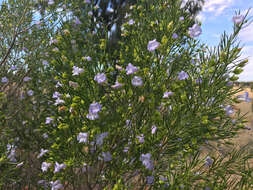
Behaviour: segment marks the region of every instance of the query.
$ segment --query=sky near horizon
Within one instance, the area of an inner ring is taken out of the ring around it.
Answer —
[[[235,12],[240,10],[242,14],[245,14],[249,8],[253,8],[253,0],[206,0],[202,12],[198,15],[198,19],[202,22],[202,28],[203,32],[200,38],[203,42],[210,46],[217,46],[219,42],[221,35],[225,30],[227,34],[231,34],[233,29],[233,25],[232,18],[235,14]],[[244,67],[244,71],[239,75],[239,81],[253,81],[253,23],[242,30],[239,36],[238,40],[240,41],[243,48],[242,53],[242,57],[246,57],[249,58],[249,63]],[[249,17],[253,15],[253,9],[249,12]]]

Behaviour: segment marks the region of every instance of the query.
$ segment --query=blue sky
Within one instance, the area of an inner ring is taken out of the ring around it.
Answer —
[[[253,0],[206,0],[206,3],[204,5],[203,10],[198,17],[202,23],[202,27],[203,33],[200,37],[202,41],[211,46],[217,45],[219,41],[221,35],[225,30],[228,34],[232,32],[233,25],[232,18],[236,11],[241,11],[244,15],[248,9],[251,8],[250,16],[253,16]],[[239,81],[253,81],[253,23],[243,30],[239,36],[239,39],[244,48],[241,56],[249,58],[249,63],[245,66],[244,71],[239,77]]]

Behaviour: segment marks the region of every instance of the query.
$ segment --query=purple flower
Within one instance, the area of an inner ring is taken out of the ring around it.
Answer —
[[[90,120],[94,120],[99,118],[99,115],[98,114],[94,114],[90,113],[86,115],[86,118]]]
[[[123,84],[118,82],[117,80],[115,84],[111,86],[113,89],[117,89],[122,87],[123,85]]]
[[[42,172],[46,172],[48,169],[52,164],[51,163],[43,162],[41,166]]]
[[[246,128],[244,129],[251,130],[251,128],[247,126],[244,127]]]
[[[90,16],[94,15],[93,14],[92,11],[89,11],[88,14]]]
[[[184,17],[182,16],[178,18],[180,19],[178,20],[183,21],[184,19]]]
[[[178,79],[180,80],[184,80],[190,77],[188,75],[186,72],[182,71],[178,74]]]
[[[50,117],[47,117],[46,120],[45,124],[50,124],[54,119]]]
[[[102,152],[102,155],[105,162],[111,161],[112,160],[112,156],[111,156],[110,152]]]
[[[251,102],[251,98],[249,98],[249,94],[250,93],[246,92],[242,95],[239,95],[237,96],[238,100],[247,102]]]
[[[60,164],[57,162],[55,164],[55,168],[54,173],[56,173],[60,171],[61,169],[65,169],[66,167],[66,165],[64,163]]]
[[[157,129],[158,128],[154,125],[153,124],[151,133],[154,134],[155,134],[155,133]]]
[[[106,82],[107,80],[107,78],[105,74],[103,73],[98,73],[94,78],[94,80],[98,82],[100,84],[102,84]]]
[[[49,0],[48,3],[48,5],[53,5],[54,4],[54,0]]]
[[[32,79],[33,78],[31,78],[27,76],[25,77],[24,77],[23,81],[26,82]]]
[[[34,92],[33,90],[28,90],[27,92],[28,96],[33,96]]]
[[[205,165],[209,167],[213,164],[214,160],[213,162],[213,158],[212,160],[208,155],[205,160]]]
[[[189,34],[191,38],[198,37],[200,34],[201,36],[202,31],[201,27],[197,24],[194,24],[193,26],[189,28]]]
[[[103,132],[105,133],[102,133],[96,136],[96,144],[100,146],[103,144],[104,137],[105,139],[108,135],[108,132]]]
[[[53,94],[52,98],[56,99],[61,97],[62,94],[58,93],[60,92],[55,91]]]
[[[62,87],[63,85],[58,81],[55,87],[58,88],[58,87]]]
[[[6,77],[2,77],[1,82],[3,83],[7,83],[8,82],[8,78]]]
[[[139,143],[143,144],[144,142],[144,135],[142,133],[139,137],[138,135],[137,137],[139,141]]]
[[[132,25],[136,22],[132,19],[130,19],[128,23],[130,25]]]
[[[55,105],[57,105],[65,103],[65,101],[59,98],[57,98],[54,104]]]
[[[48,62],[45,60],[43,60],[42,63],[44,65],[48,65]]]
[[[52,187],[51,190],[58,190],[63,188],[64,187],[61,183],[60,180],[55,180],[57,181],[51,181],[50,183]]]
[[[13,65],[13,67],[12,65],[10,69],[12,70],[16,70],[17,68],[17,66]]]
[[[225,110],[227,115],[230,115],[234,113],[234,111],[232,107],[233,106],[228,105],[223,109]]]
[[[130,62],[126,68],[127,73],[125,74],[129,75],[134,73],[138,71],[138,68],[134,66],[133,66]]]
[[[178,37],[179,36],[175,33],[173,33],[172,37],[173,39],[177,39]]]
[[[88,140],[88,133],[84,133],[80,132],[77,137],[77,141],[78,139],[79,143],[83,143],[81,142],[86,143]]]
[[[78,75],[84,72],[84,69],[80,68],[76,66],[73,66],[72,76],[73,74],[73,76]]]
[[[42,149],[41,150],[41,151],[39,155],[36,157],[39,158],[41,157],[48,152],[48,150]]]
[[[75,22],[76,25],[79,25],[83,23],[79,20],[80,19],[76,17]]]
[[[100,106],[102,105],[97,102],[94,103],[90,104],[89,109],[89,113],[95,114],[101,111],[102,106]]]
[[[93,59],[89,56],[87,56],[83,58],[86,59],[84,60],[90,61]]]
[[[201,78],[197,78],[199,79],[196,79],[196,83],[201,84],[202,83],[202,79]]]
[[[90,4],[92,2],[89,0],[85,0],[85,3]]]
[[[131,81],[133,86],[142,86],[143,84],[142,78],[137,76],[134,76],[132,80],[133,81]]]
[[[156,50],[154,49],[157,49],[160,45],[160,43],[156,41],[156,39],[153,40],[148,42],[148,46],[147,47],[148,51],[152,52]]]
[[[234,24],[241,24],[243,22],[244,18],[244,16],[242,15],[235,15],[237,16],[233,16],[232,21],[233,19]]]
[[[174,93],[170,91],[168,91],[170,92],[166,91],[163,96],[163,98],[168,98],[168,97],[173,95]]]
[[[153,184],[154,180],[154,176],[147,176],[146,180],[147,178],[147,184]]]
[[[147,168],[145,169],[152,170],[154,168],[153,161],[151,159],[151,154],[149,153],[145,154],[141,154],[140,161],[142,161],[142,164]]]

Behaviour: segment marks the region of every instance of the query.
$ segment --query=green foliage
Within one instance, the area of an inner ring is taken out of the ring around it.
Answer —
[[[51,184],[52,190],[56,181],[71,189],[191,189],[252,189],[252,171],[248,164],[251,157],[245,150],[233,151],[224,156],[213,154],[211,158],[204,160],[200,153],[200,147],[207,146],[206,141],[225,143],[237,134],[240,129],[244,128],[244,118],[229,106],[236,103],[235,94],[240,91],[233,88],[230,81],[236,81],[246,61],[239,60],[240,52],[239,43],[235,40],[239,32],[248,21],[244,19],[242,23],[235,25],[232,35],[223,34],[219,46],[212,49],[192,38],[189,29],[195,22],[190,11],[186,11],[187,7],[181,8],[181,1],[163,0],[142,0],[131,6],[126,6],[124,11],[131,15],[121,20],[121,37],[112,43],[111,32],[104,20],[96,20],[92,14],[103,8],[81,1],[56,1],[51,5],[43,1],[9,1],[1,6],[3,30],[0,35],[6,41],[1,41],[1,78],[6,77],[8,81],[2,82],[0,98],[1,149],[0,168],[1,172],[0,181],[1,188],[42,188]],[[152,42],[160,43],[154,51],[149,50],[148,44]],[[23,15],[19,18],[10,16],[9,13]],[[15,72],[10,66],[17,66]],[[38,17],[41,23],[35,23]],[[42,15],[34,16],[39,11]]]

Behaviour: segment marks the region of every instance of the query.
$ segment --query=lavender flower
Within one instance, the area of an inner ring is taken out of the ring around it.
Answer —
[[[179,16],[179,21],[183,21],[184,19],[184,17],[182,15],[180,18]]]
[[[234,111],[232,107],[233,106],[228,105],[223,109],[225,110],[227,115],[230,115],[234,113]]]
[[[107,80],[107,78],[105,74],[103,73],[98,73],[94,78],[94,80],[98,82],[100,84],[102,84],[106,82]]]
[[[97,102],[90,104],[89,109],[89,113],[95,114],[101,111],[102,107],[101,104],[100,104]]]
[[[142,133],[139,137],[138,135],[137,137],[139,141],[139,143],[143,144],[144,142],[144,135]]]
[[[130,19],[128,23],[130,25],[132,25],[136,22],[132,19]]]
[[[244,16],[242,15],[235,15],[237,16],[233,16],[232,21],[233,19],[234,24],[241,24],[243,22],[244,18]]]
[[[213,162],[213,158],[212,160],[208,155],[205,160],[205,165],[209,167],[213,164],[214,160]]]
[[[155,133],[157,129],[158,128],[154,125],[153,124],[151,133],[154,134],[155,134]]]
[[[170,92],[166,91],[163,96],[163,98],[168,98],[168,97],[173,95],[174,93],[170,91],[168,91]]]
[[[247,102],[251,102],[251,98],[249,98],[249,94],[250,93],[246,92],[242,95],[239,95],[237,96],[238,100]]]
[[[55,91],[53,94],[52,98],[56,99],[61,97],[62,94],[58,93],[60,92]]]
[[[60,164],[57,162],[55,164],[55,168],[54,173],[56,173],[60,171],[61,169],[65,169],[66,167],[66,165],[64,163]]]
[[[38,159],[42,157],[42,156],[48,152],[49,151],[45,149],[41,149],[41,151],[39,155],[37,157]]]
[[[133,81],[131,81],[133,86],[142,86],[143,84],[142,78],[138,76],[134,76],[132,80]]]
[[[47,117],[46,120],[45,124],[50,124],[54,119],[50,117]]]
[[[194,24],[193,26],[189,28],[189,34],[191,38],[198,37],[200,34],[201,36],[202,31],[201,27],[197,24]]]
[[[46,66],[47,64],[48,66],[48,62],[45,60],[44,61],[43,59],[42,64]]]
[[[178,37],[179,36],[175,33],[173,33],[172,37],[173,39],[177,39]]]
[[[1,82],[3,83],[7,83],[8,82],[8,78],[6,77],[2,77]]]
[[[79,143],[83,143],[81,142],[86,143],[88,140],[88,133],[84,133],[80,132],[77,137],[77,141],[78,139]]]
[[[87,56],[83,58],[86,59],[84,60],[90,61],[93,59],[89,56]]]
[[[51,181],[50,183],[52,187],[51,190],[58,190],[63,188],[63,186],[60,181],[61,180],[57,180],[55,181]]]
[[[42,172],[46,172],[48,169],[52,164],[51,163],[43,162],[41,166]]]
[[[55,105],[57,105],[65,103],[65,101],[59,98],[57,98],[54,104]]]
[[[72,76],[73,74],[73,76],[78,75],[84,72],[84,69],[80,68],[76,66],[73,66]]]
[[[154,176],[147,176],[146,180],[147,178],[147,184],[153,184],[154,180]]]
[[[178,79],[180,80],[184,80],[190,77],[188,75],[186,72],[182,71],[178,74]]]
[[[33,78],[31,78],[27,76],[25,77],[24,77],[23,81],[26,82],[32,79]]]
[[[108,135],[108,132],[103,132],[105,133],[102,133],[96,136],[96,144],[100,146],[103,144],[104,137],[105,139]]]
[[[153,170],[154,167],[153,162],[151,159],[151,154],[149,153],[145,154],[141,154],[140,161],[142,161],[142,164],[147,168],[145,169],[152,170]]]
[[[49,0],[48,3],[48,5],[53,5],[55,3],[54,0]]]
[[[155,49],[159,48],[160,44],[160,43],[156,41],[156,39],[153,40],[148,42],[148,46],[147,47],[148,51],[152,52],[156,50]]]
[[[34,92],[33,90],[28,90],[27,93],[28,96],[33,96]]]
[[[83,23],[79,20],[80,19],[76,17],[75,22],[76,25],[79,25]]]
[[[94,120],[99,118],[99,115],[97,114],[88,113],[86,116],[86,118],[90,120]]]
[[[105,162],[111,161],[112,160],[112,156],[111,156],[110,152],[102,152],[102,155]]]
[[[125,74],[129,75],[134,73],[138,71],[138,68],[134,66],[133,66],[130,62],[126,68],[127,73]]]
[[[115,84],[111,86],[113,89],[117,89],[122,87],[123,85],[123,84],[118,82],[117,80]]]

